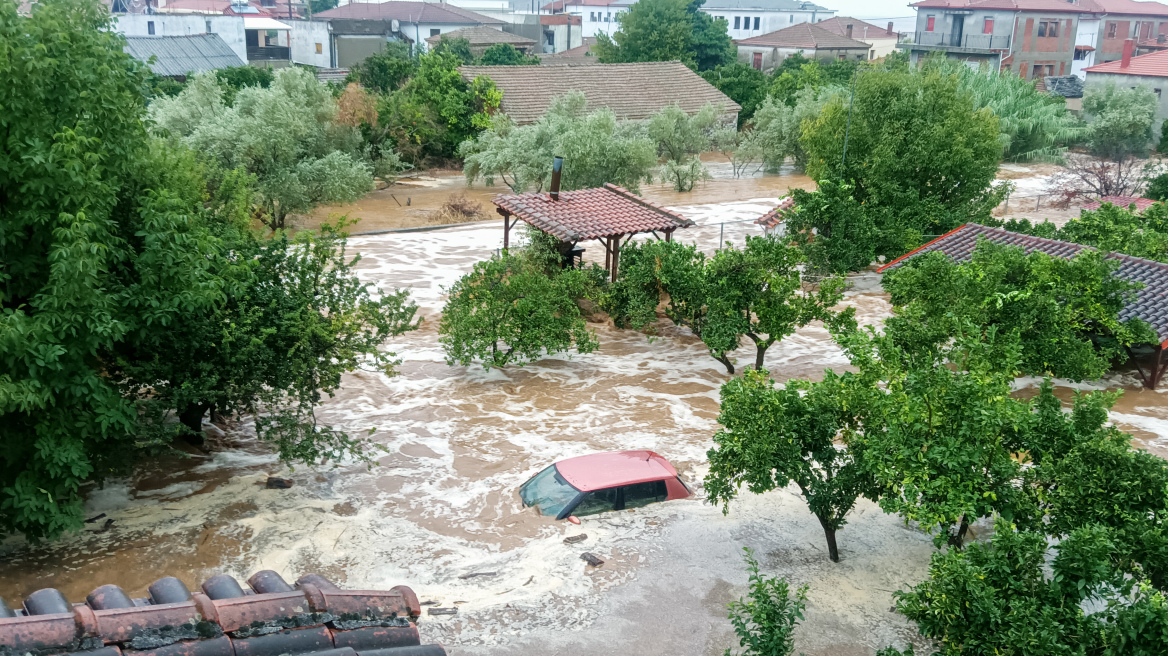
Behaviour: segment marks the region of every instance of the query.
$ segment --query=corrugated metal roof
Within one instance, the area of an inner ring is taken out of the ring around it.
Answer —
[[[156,57],[155,62],[149,66],[155,74],[163,76],[181,76],[186,74],[247,65],[244,61],[232,50],[218,34],[201,34],[182,36],[127,36],[126,52],[136,59],[148,63],[151,57]]]
[[[943,253],[957,262],[970,261],[979,237],[998,244],[1020,247],[1027,254],[1039,251],[1054,257],[1069,259],[1084,250],[1096,250],[1089,246],[1017,233],[972,223],[968,223],[879,268],[879,272],[898,267],[905,261],[919,254],[936,251]],[[1168,264],[1119,253],[1109,253],[1105,258],[1118,260],[1120,264],[1114,275],[1121,279],[1143,283],[1145,287],[1137,292],[1134,300],[1126,305],[1119,313],[1118,318],[1125,321],[1136,317],[1149,323],[1160,341],[1168,345]]]

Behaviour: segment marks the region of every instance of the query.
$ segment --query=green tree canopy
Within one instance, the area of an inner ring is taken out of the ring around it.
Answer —
[[[711,503],[721,503],[725,512],[744,484],[750,492],[758,494],[795,484],[824,529],[830,560],[839,562],[836,533],[846,522],[846,517],[860,495],[876,498],[877,490],[872,476],[850,449],[836,447],[837,438],[858,426],[844,401],[846,382],[828,371],[823,382],[789,381],[783,388],[776,388],[764,370],[753,370],[724,384],[721,389],[721,413],[718,420],[722,428],[714,437],[715,448],[709,451],[710,469],[703,484]]]
[[[610,37],[603,33],[597,35],[596,53],[602,63],[622,63],[678,60],[700,71],[727,65],[735,61],[736,51],[728,35],[726,21],[713,18],[699,9],[705,0],[650,0],[633,4],[628,11],[617,15],[621,28]]]
[[[540,58],[535,55],[526,55],[522,53],[511,44],[505,43],[496,43],[487,48],[477,62],[480,65],[536,65],[540,63]]]
[[[825,280],[816,290],[804,289],[798,266],[803,260],[798,250],[770,237],[748,237],[744,249],[722,248],[710,259],[691,245],[661,241],[631,243],[622,253],[618,278],[608,292],[602,305],[619,326],[643,330],[656,321],[656,309],[664,293],[669,296],[665,314],[677,325],[688,327],[707,347],[710,354],[733,374],[736,368],[729,354],[748,338],[756,347],[755,369],[762,369],[767,348],[815,320],[846,326],[853,320],[851,309],[837,314],[829,311],[842,297],[842,279]]]
[[[988,108],[974,109],[972,95],[961,88],[956,75],[891,71],[858,75],[855,85],[855,100],[849,111],[848,97],[839,94],[828,101],[817,118],[804,122],[801,143],[807,154],[807,173],[818,182],[833,180],[853,183],[853,197],[871,210],[880,210],[878,228],[881,238],[876,255],[897,256],[921,244],[924,235],[941,234],[967,222],[988,221],[992,209],[1001,201],[1006,189],[992,187],[1001,153],[998,120]],[[845,135],[848,154],[843,162]]]
[[[769,80],[765,74],[742,62],[735,62],[705,70],[701,74],[704,79],[735,102],[741,107],[738,117],[738,124],[740,128],[753,117],[755,112],[767,96]]]
[[[1049,222],[1032,224],[1027,220],[1012,220],[1006,223],[1006,229],[1042,237],[1067,241],[1096,247],[1105,252],[1117,252],[1154,260],[1168,262],[1168,208],[1162,203],[1158,203],[1141,212],[1131,208],[1121,208],[1106,202],[1098,210],[1082,211],[1080,217],[1072,219],[1060,228]]]
[[[1093,154],[1106,159],[1117,160],[1130,156],[1141,156],[1147,153],[1153,139],[1152,126],[1159,102],[1158,97],[1147,88],[1142,86],[1133,88],[1119,87],[1112,81],[1102,85],[1089,87],[1083,96],[1083,112],[1088,116],[1087,142]]]
[[[588,113],[583,92],[573,92],[553,100],[547,112],[533,124],[518,127],[507,115],[496,115],[489,129],[463,144],[459,151],[465,160],[464,171],[469,185],[481,178],[489,185],[499,178],[517,193],[530,189],[543,190],[550,182],[553,156],[564,156],[561,188],[565,190],[595,187],[610,183],[637,190],[642,182],[650,182],[657,160],[655,143],[626,123],[618,122],[611,109],[602,109]]]
[[[382,52],[371,54],[350,69],[349,79],[357,82],[366,89],[383,94],[395,91],[403,86],[407,80],[417,72],[418,59],[411,55],[409,46],[403,42],[386,42]]]
[[[468,39],[460,37],[452,37],[448,35],[442,35],[437,43],[430,51],[431,54],[449,54],[455,56],[464,65],[470,64],[474,62],[474,57],[471,51],[470,43]]]

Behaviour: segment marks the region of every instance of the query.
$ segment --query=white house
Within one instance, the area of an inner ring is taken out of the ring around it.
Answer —
[[[611,35],[619,29],[618,15],[627,11],[636,0],[557,0],[540,7],[543,11],[555,14],[564,13],[581,17],[582,36],[586,38],[596,36],[601,33]]]
[[[836,12],[813,3],[796,0],[708,0],[700,9],[714,17],[727,19],[729,37],[736,40],[771,33],[799,23],[816,23],[833,17]]]
[[[1098,16],[1089,14],[1079,16],[1076,34],[1075,49],[1071,65],[1071,73],[1083,80],[1087,79],[1085,69],[1094,65],[1095,59],[1096,45],[1098,41],[1101,20]]]
[[[243,16],[183,14],[114,14],[115,31],[127,36],[190,36],[202,34],[217,34],[239,57],[242,61],[247,61],[247,53],[244,20]]]

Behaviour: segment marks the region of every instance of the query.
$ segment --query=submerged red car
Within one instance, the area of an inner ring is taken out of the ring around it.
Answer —
[[[537,508],[541,514],[561,519],[569,517],[642,507],[651,503],[690,497],[692,493],[678,475],[676,469],[663,457],[651,451],[622,451],[587,455],[560,461],[544,469],[522,485],[518,491],[524,505]]]

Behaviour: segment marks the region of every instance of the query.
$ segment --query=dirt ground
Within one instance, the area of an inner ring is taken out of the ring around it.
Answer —
[[[747,582],[741,548],[755,549],[766,573],[810,586],[807,618],[798,635],[796,649],[811,655],[869,655],[886,645],[922,644],[912,625],[893,611],[893,592],[923,580],[933,548],[928,537],[863,501],[839,533],[841,563],[827,560],[821,528],[794,490],[743,496],[726,514],[705,502],[700,487],[717,422],[719,386],[729,377],[688,331],[662,324],[657,339],[594,322],[600,350],[585,356],[563,354],[502,371],[448,365],[436,335],[447,286],[502,244],[501,226],[493,222],[429,231],[352,237],[362,278],[383,287],[409,287],[425,321],[389,346],[404,359],[399,377],[356,371],[318,413],[320,421],[366,433],[385,450],[373,469],[351,462],[287,469],[256,438],[249,422],[208,429],[214,449],[142,463],[131,476],[88,488],[87,515],[107,517],[51,545],[31,545],[14,537],[0,543],[0,595],[12,602],[41,587],[56,587],[76,601],[101,584],[116,583],[136,597],[155,579],[174,574],[193,587],[221,571],[243,579],[259,569],[274,569],[289,579],[319,571],[345,586],[369,589],[409,584],[423,600],[459,608],[455,616],[422,616],[420,634],[459,655],[666,653],[718,655],[734,644],[724,604],[744,594]],[[519,506],[516,487],[548,463],[587,452],[649,448],[667,457],[699,491],[695,498],[584,518],[580,527],[535,515]],[[760,232],[751,221],[775,205],[788,187],[810,182],[790,174],[743,180],[717,179],[684,196],[653,186],[644,192],[697,222],[677,237],[706,251]],[[1168,456],[1168,396],[1139,388],[1132,371],[1120,371],[1093,385],[1058,384],[1059,397],[1068,400],[1076,389],[1124,389],[1111,418],[1151,452]],[[809,325],[770,349],[766,365],[778,379],[821,376],[825,368],[843,369],[848,363],[822,326]],[[407,213],[384,195],[364,199],[362,229],[406,226],[462,188],[458,178],[437,176],[440,184],[410,188]],[[854,274],[845,303],[855,307],[860,322],[878,326],[890,310],[876,273]],[[290,490],[264,490],[267,475],[290,476],[296,483]],[[606,563],[594,569],[579,558],[586,550]],[[1030,393],[1039,381],[1019,379],[1019,394]],[[603,259],[602,248],[587,246],[586,260]],[[582,543],[564,544],[564,536],[587,534]],[[754,356],[745,347],[733,355],[743,361]]]

